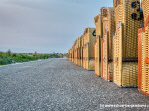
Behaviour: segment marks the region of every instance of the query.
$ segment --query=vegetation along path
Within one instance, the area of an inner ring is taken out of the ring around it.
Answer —
[[[87,110],[91,111],[98,110],[113,110],[119,108],[103,108],[102,105],[104,104],[106,105],[113,104],[111,105],[118,104],[120,105],[125,104],[129,105],[134,104],[138,104],[142,105],[145,104],[149,105],[149,97],[146,96],[138,91],[137,88],[120,88],[113,83],[112,82],[108,82],[94,75],[94,71],[87,71],[81,67],[77,66],[70,61],[66,59],[55,59],[51,58],[51,59],[44,60],[31,62],[27,62],[20,64],[12,64],[4,66],[0,66],[0,111],[7,110],[23,110],[27,111],[31,110],[48,111],[46,110],[53,111],[79,111],[79,110],[83,111]],[[137,109],[147,110],[148,108],[123,108],[126,109],[133,110],[137,111]]]

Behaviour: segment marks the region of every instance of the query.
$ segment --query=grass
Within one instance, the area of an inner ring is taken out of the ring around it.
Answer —
[[[37,52],[34,53],[22,54],[11,53],[11,51],[9,50],[6,52],[0,52],[0,65],[4,65],[14,63],[18,63],[25,62],[34,61],[40,59],[57,58],[58,58],[60,57],[56,54],[37,54]]]

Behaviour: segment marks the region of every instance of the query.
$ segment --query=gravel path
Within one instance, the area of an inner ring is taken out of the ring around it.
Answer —
[[[107,105],[112,104],[125,104],[129,105],[133,104],[137,105],[138,104],[142,105],[146,104],[149,105],[149,97],[146,96],[138,91],[137,88],[120,88],[113,83],[112,82],[108,82],[94,75],[94,71],[88,71],[80,67],[75,65],[70,61],[66,59],[50,59],[46,60],[11,65],[0,66],[0,111],[12,110],[13,111],[17,110],[31,111],[29,110],[44,111],[83,111],[110,110],[121,109],[119,108],[104,108],[100,106],[103,104]],[[149,108],[123,108],[123,111],[133,110],[136,111],[140,109],[143,110],[149,110]]]

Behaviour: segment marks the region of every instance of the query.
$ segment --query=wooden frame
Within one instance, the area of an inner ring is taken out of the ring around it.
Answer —
[[[149,64],[149,47],[148,49],[149,45],[149,16],[148,16],[145,23],[144,27],[138,30],[138,90],[145,94],[145,95],[149,96],[149,85],[148,87],[149,79],[148,81],[149,73],[149,68],[148,70]]]

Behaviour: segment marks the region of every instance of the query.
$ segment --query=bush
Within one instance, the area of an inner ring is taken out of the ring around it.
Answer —
[[[5,65],[6,64],[4,60],[0,59],[0,65]]]
[[[16,57],[16,53],[15,53],[11,55],[13,56],[11,57]]]
[[[11,64],[11,63],[20,62],[26,62],[35,60],[40,59],[56,58],[60,57],[59,56],[55,54],[37,54],[37,53],[36,51],[33,55],[32,53],[26,54],[19,54],[13,53],[12,55],[11,50],[8,50],[6,53],[2,52],[0,52],[0,65]]]

